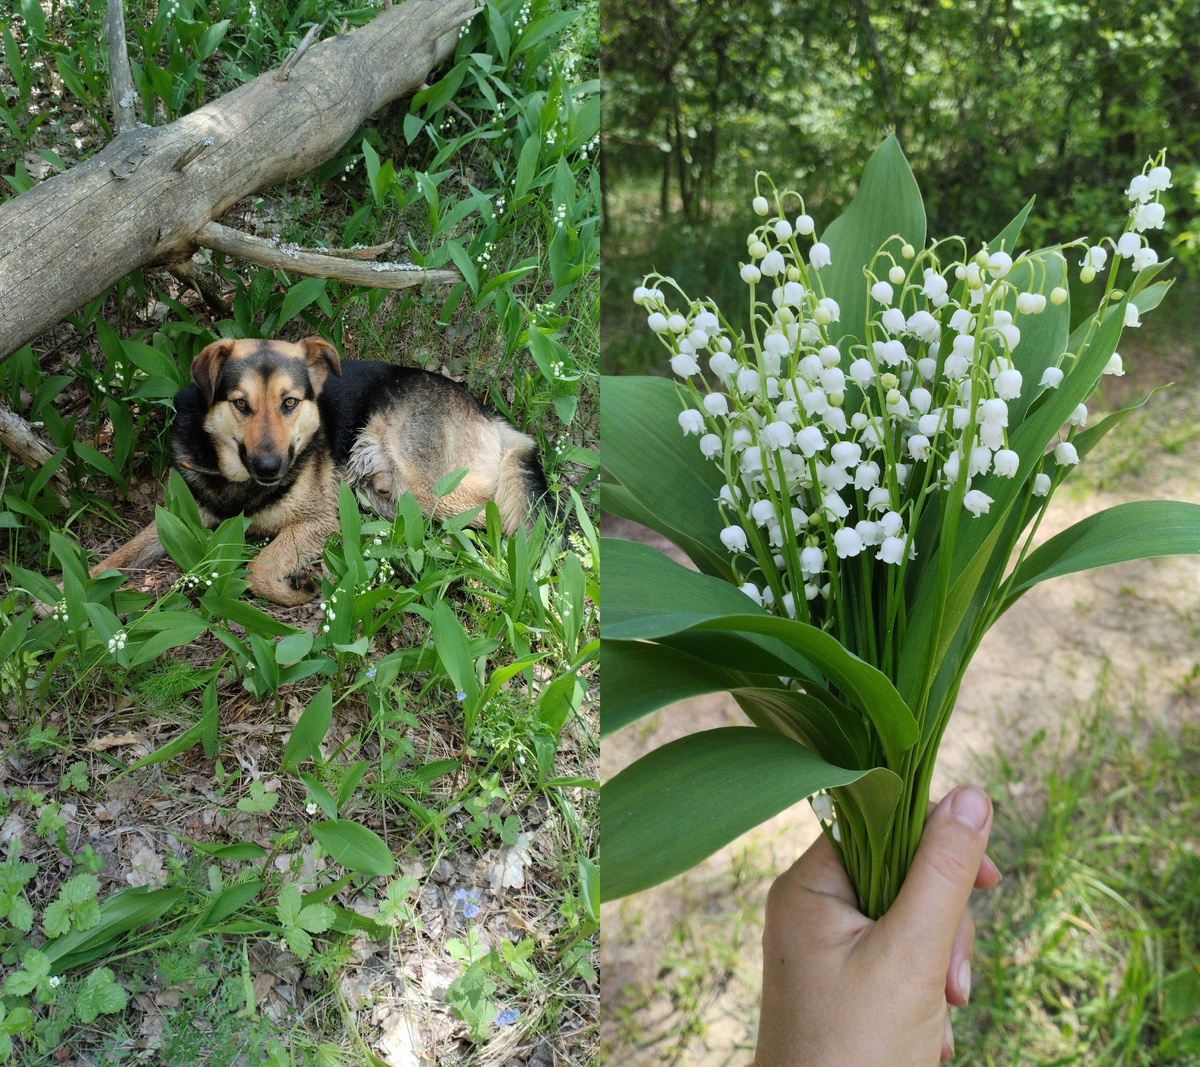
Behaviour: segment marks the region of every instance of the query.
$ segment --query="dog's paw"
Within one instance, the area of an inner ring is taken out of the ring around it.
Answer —
[[[325,572],[323,567],[319,564],[311,564],[298,570],[292,574],[290,579],[293,590],[298,594],[306,594],[304,600],[296,602],[306,602],[321,594],[321,579]]]

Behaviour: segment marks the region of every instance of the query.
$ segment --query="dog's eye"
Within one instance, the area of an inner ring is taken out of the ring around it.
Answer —
[[[284,410],[289,411],[295,408],[299,402],[297,398],[291,397],[283,399],[282,406]]]
[[[241,412],[246,412],[250,411],[248,401],[243,397],[238,397],[232,400],[233,405]]]

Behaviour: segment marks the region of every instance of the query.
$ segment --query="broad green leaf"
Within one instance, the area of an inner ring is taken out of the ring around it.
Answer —
[[[316,759],[319,754],[319,747],[330,727],[332,719],[332,689],[327,685],[313,697],[297,722],[286,745],[281,764],[284,770],[295,771],[300,763],[311,757]]]
[[[1200,504],[1170,501],[1136,501],[1118,505],[1085,518],[1052,538],[1031,553],[1016,573],[1011,590],[1003,606],[1006,611],[1029,587],[1053,577],[1115,563],[1166,555],[1200,554]]]
[[[117,893],[100,903],[101,922],[87,930],[72,932],[47,944],[43,949],[51,964],[57,963],[60,971],[68,970],[110,951],[119,936],[156,921],[186,898],[184,891],[176,888],[153,890],[139,887]]]
[[[281,307],[276,327],[281,327],[290,321],[304,309],[324,295],[328,284],[327,279],[315,278],[302,278],[289,288]]]
[[[1053,288],[1066,285],[1066,261],[1059,252],[1039,253],[1014,268],[1006,278],[1017,288],[1007,292],[1000,306],[1015,316],[1015,324],[1021,332],[1020,342],[1013,352],[1013,362],[1022,375],[1023,387],[1020,396],[1008,402],[1008,414],[1010,435],[1019,426],[1038,391],[1038,384],[1046,368],[1055,365],[1066,348],[1070,331],[1070,300],[1056,306],[1048,301],[1044,310],[1036,315],[1016,315],[1016,293],[1024,291],[1042,291],[1049,293]]]
[[[265,884],[260,881],[253,880],[233,884],[214,897],[198,924],[199,930],[214,927],[239,910],[260,894]]]
[[[832,790],[843,816],[851,825],[859,842],[865,840],[874,858],[875,868],[886,871],[885,858],[897,805],[904,791],[904,783],[898,775],[888,768],[874,767],[855,782]],[[860,910],[869,915],[878,915],[884,908],[880,901],[860,900]],[[891,901],[895,894],[886,886],[880,886],[882,901]]]
[[[724,524],[715,501],[725,478],[719,467],[702,456],[694,438],[685,438],[677,423],[681,407],[674,385],[665,379],[644,377],[606,377],[601,379],[601,463],[642,509],[655,517],[654,527],[685,550],[701,570],[730,580],[733,576],[728,553],[719,537]]]
[[[465,629],[453,611],[440,599],[434,606],[431,625],[435,649],[446,673],[458,690],[466,694],[465,703],[473,705],[479,694],[478,683]]]
[[[866,337],[865,322],[869,284],[862,273],[882,247],[886,247],[899,265],[906,262],[899,253],[904,240],[919,250],[925,246],[926,218],[921,195],[903,152],[894,136],[889,136],[873,153],[865,168],[856,194],[846,211],[825,230],[821,240],[831,248],[831,263],[817,272],[826,294],[838,302],[840,310],[839,320],[828,328],[829,336],[835,343],[846,337],[855,337],[862,343]],[[884,258],[875,263],[875,277],[885,277],[891,260]],[[900,239],[888,240],[897,234]]]
[[[155,659],[169,650],[190,644],[209,628],[207,622],[195,615],[183,612],[155,612],[138,619],[129,632],[140,636],[142,630],[151,628],[157,631],[140,645],[130,661],[132,667]]]
[[[206,549],[205,543],[201,539],[184,521],[160,506],[156,506],[156,527],[159,540],[170,557],[184,572],[191,572],[204,560]]]
[[[301,631],[300,633],[290,634],[282,638],[275,644],[275,657],[277,663],[284,666],[293,664],[303,659],[311,649],[315,638],[311,631]]]
[[[747,677],[707,663],[669,647],[648,642],[605,640],[601,642],[601,675],[604,681],[601,709],[601,738],[665,705],[697,695],[730,690],[746,683]]]
[[[871,766],[871,743],[862,715],[832,698],[827,692],[815,686],[805,691],[766,686],[730,689],[731,695],[754,724],[797,742],[829,762],[851,769],[862,769]]]
[[[656,749],[615,776],[601,788],[601,834],[604,844],[602,899],[610,900],[645,889],[687,870],[746,831],[815,792],[855,781],[863,772],[834,767],[796,743],[771,732],[749,727],[732,727],[693,734]]]
[[[220,596],[210,591],[203,596],[200,603],[211,619],[235,623],[243,627],[247,632],[267,637],[285,637],[289,635],[297,635],[303,632],[296,627],[280,622],[257,607],[242,601]]]
[[[920,733],[913,715],[887,676],[850,652],[831,634],[799,621],[763,615],[738,614],[712,618],[696,624],[695,629],[760,634],[780,641],[811,662],[851,704],[868,717],[879,737],[889,767],[900,768],[904,752],[916,742]]]
[[[988,252],[1005,251],[1012,255],[1018,246],[1019,239],[1025,223],[1034,205],[1036,198],[1032,196],[1022,209],[998,236],[987,243]]]
[[[378,876],[391,876],[396,868],[392,852],[379,836],[365,826],[349,820],[332,820],[311,825],[311,830],[326,852],[337,862],[348,869],[357,873]]]
[[[677,636],[695,624],[717,616],[761,611],[740,590],[725,581],[684,568],[649,546],[625,539],[600,539],[605,560],[603,637],[621,640],[657,639],[674,644]],[[764,673],[786,674],[824,681],[818,669],[788,646],[776,640],[752,634],[720,635],[739,658],[745,656],[747,666],[721,661],[728,668]],[[695,656],[691,647],[681,650]]]

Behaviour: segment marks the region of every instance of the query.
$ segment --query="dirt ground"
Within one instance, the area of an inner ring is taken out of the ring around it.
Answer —
[[[973,660],[939,755],[932,793],[938,797],[960,782],[979,779],[977,757],[1001,750],[1012,756],[1041,729],[1055,740],[1102,687],[1119,717],[1169,723],[1200,716],[1200,559],[1177,556],[1125,564],[1058,578],[1033,588],[987,635]],[[755,829],[690,872],[652,890],[605,905],[602,929],[602,1045],[606,1062],[627,1067],[667,1063],[703,1067],[745,1067],[753,1057],[761,965],[761,914],[769,882],[817,837],[817,823],[806,802]],[[1155,498],[1200,501],[1200,387],[1190,359],[1171,376],[1181,384],[1120,427],[1086,460],[1076,479],[1083,485],[1057,494],[1038,535],[1041,541],[1095,512],[1128,500]],[[602,776],[606,780],[645,752],[684,734],[747,721],[730,697],[717,695],[680,702],[603,741]],[[646,538],[683,561],[672,545],[635,525],[606,516],[604,535]],[[1115,407],[1141,393],[1132,379],[1109,386],[1108,406]],[[1162,362],[1146,377],[1162,382]],[[993,798],[997,804],[1018,801],[1014,796]],[[709,980],[698,980],[694,972],[703,969]]]

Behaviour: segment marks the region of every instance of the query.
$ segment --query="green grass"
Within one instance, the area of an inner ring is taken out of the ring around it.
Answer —
[[[323,168],[236,205],[234,223],[310,247],[394,242],[394,258],[459,269],[464,281],[446,289],[392,293],[306,280],[212,256],[229,308],[219,316],[165,273],[140,269],[0,365],[0,399],[43,428],[68,480],[66,504],[47,482],[52,471],[7,464],[0,476],[0,517],[9,587],[0,593],[0,746],[23,767],[0,802],[19,838],[0,889],[0,1060],[49,1065],[63,1048],[102,1064],[138,1062],[147,1048],[171,1063],[367,1064],[379,1038],[436,1051],[440,1063],[505,1063],[517,1045],[586,1060],[596,1038],[596,613],[599,561],[595,538],[598,313],[596,3],[506,0],[464,28],[455,58],[418,97],[376,116]],[[341,532],[326,545],[325,603],[285,611],[245,600],[244,566],[256,550],[239,519],[207,532],[182,485],[167,487],[169,559],[129,587],[87,577],[86,565],[161,503],[171,400],[196,352],[216,336],[305,336],[331,336],[345,357],[386,359],[450,374],[538,439],[570,538],[542,523],[513,537],[422,519],[409,498],[391,523],[366,515],[344,494]],[[0,169],[13,193],[101,148],[108,134],[98,0],[50,9],[22,0],[6,29]],[[180,3],[176,10],[134,3],[127,10],[131,57],[146,117],[166,123],[281,60],[313,22],[359,25],[377,12],[374,3]],[[29,610],[32,598],[62,609],[43,621]],[[43,575],[63,573],[61,593]]]
[[[1117,726],[1102,696],[1090,720],[1081,724],[1076,743],[1059,745],[1043,778],[1036,770],[1040,737],[989,767],[989,787],[998,804],[991,849],[1006,877],[999,890],[983,896],[986,911],[978,925],[973,1003],[957,1015],[955,1026],[962,1064],[1078,1063],[1124,1065],[1195,1064],[1200,1056],[1200,861],[1195,830],[1200,820],[1200,724],[1186,720],[1177,728],[1132,723],[1132,729]]]

